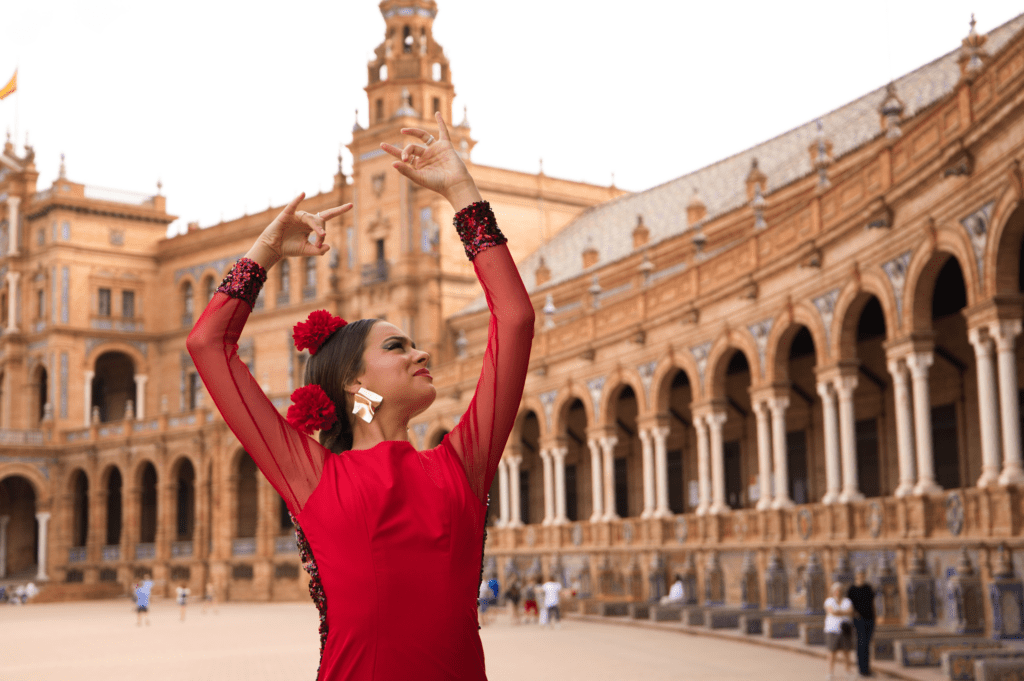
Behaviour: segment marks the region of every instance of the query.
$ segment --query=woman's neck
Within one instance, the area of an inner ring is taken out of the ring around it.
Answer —
[[[394,416],[382,410],[378,410],[371,422],[367,423],[359,418],[355,419],[353,425],[353,450],[368,450],[385,441],[408,441],[408,419]]]

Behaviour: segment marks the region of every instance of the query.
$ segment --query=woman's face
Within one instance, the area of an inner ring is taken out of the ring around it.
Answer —
[[[430,354],[416,349],[412,340],[397,327],[390,323],[381,321],[374,324],[366,339],[363,358],[365,371],[358,379],[357,389],[361,386],[383,396],[381,408],[394,407],[407,411],[410,418],[424,411],[435,400],[436,392],[432,378],[426,367]]]

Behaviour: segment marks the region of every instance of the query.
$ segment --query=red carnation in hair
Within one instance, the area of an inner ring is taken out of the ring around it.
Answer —
[[[287,421],[298,430],[308,435],[319,430],[328,430],[338,421],[334,402],[329,398],[320,385],[312,384],[296,389],[291,396],[293,404],[289,406],[287,413]]]
[[[306,321],[298,323],[293,327],[293,339],[298,350],[309,348],[310,355],[314,355],[331,335],[340,328],[346,325],[346,321],[324,310],[317,310],[310,313]]]

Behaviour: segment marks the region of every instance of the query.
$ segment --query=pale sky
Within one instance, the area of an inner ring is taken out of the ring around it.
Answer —
[[[687,0],[514,0],[440,0],[433,33],[451,61],[457,123],[467,105],[479,163],[536,173],[541,156],[548,175],[605,184],[636,191],[658,185],[796,127],[960,46],[973,11],[983,33],[1020,13],[1020,0],[862,0],[857,2],[787,1],[691,2]],[[61,152],[66,153],[68,179],[91,185],[153,194],[161,178],[169,212],[179,216],[171,232],[194,220],[205,226],[281,204],[302,190],[310,194],[331,188],[339,146],[350,142],[355,108],[366,126],[366,63],[383,37],[384,23],[375,0],[294,0],[289,3],[179,0],[160,4],[139,0],[11,2],[3,8],[0,44],[0,86],[19,68],[19,92],[0,103],[0,126],[17,132],[18,152],[27,134],[36,151],[40,190],[57,178]],[[351,172],[351,154],[344,150],[344,168]]]

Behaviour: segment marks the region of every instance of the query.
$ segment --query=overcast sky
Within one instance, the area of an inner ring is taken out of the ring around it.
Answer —
[[[449,56],[456,93],[456,121],[467,105],[479,163],[535,172],[542,156],[546,174],[593,182],[642,191],[794,128],[958,47],[974,11],[979,31],[986,32],[1020,13],[1020,0],[897,0],[748,2],[516,0],[439,0],[434,34]],[[0,126],[17,132],[18,152],[27,132],[36,151],[40,190],[53,183],[64,151],[69,179],[91,185],[153,194],[161,178],[170,213],[180,216],[172,231],[194,220],[204,226],[283,203],[301,190],[311,194],[331,187],[339,146],[350,142],[355,108],[366,126],[366,63],[383,37],[384,23],[375,0],[294,0],[290,3],[183,0],[159,4],[142,0],[7,2],[0,41],[0,86],[19,67],[19,93],[0,103]],[[344,150],[344,170],[351,171],[351,154]]]

